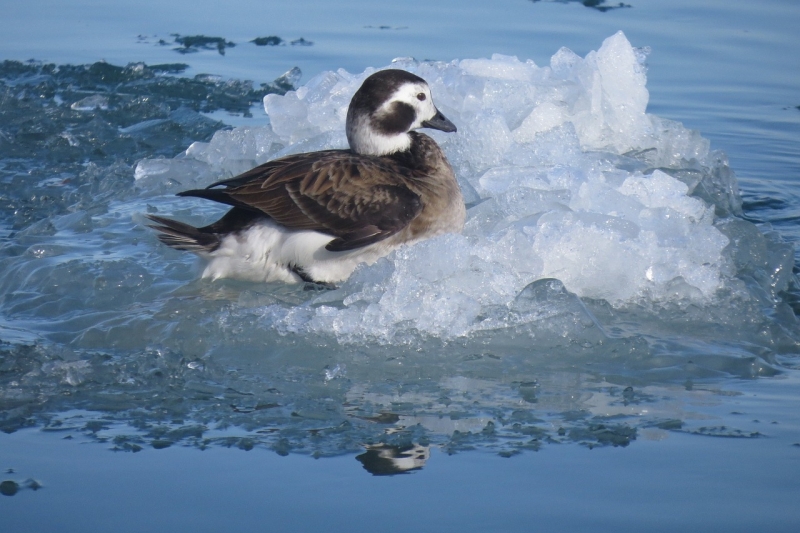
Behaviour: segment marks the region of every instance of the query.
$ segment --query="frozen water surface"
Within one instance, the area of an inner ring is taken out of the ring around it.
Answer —
[[[628,517],[627,529],[674,530],[705,522],[745,531],[769,522],[771,530],[793,531],[800,522],[793,505],[800,426],[797,419],[798,289],[795,264],[797,155],[786,135],[797,122],[792,100],[771,132],[780,179],[759,184],[752,168],[768,150],[746,152],[744,191],[726,155],[701,133],[668,118],[708,110],[687,94],[667,113],[649,82],[662,33],[652,42],[612,29],[577,53],[548,38],[551,59],[508,53],[435,55],[444,61],[366,60],[361,65],[315,58],[307,78],[286,64],[263,84],[201,74],[193,67],[161,60],[121,67],[90,61],[84,66],[5,62],[0,67],[0,425],[0,491],[18,530],[26,527],[25,512],[44,500],[53,517],[65,517],[75,505],[64,487],[88,474],[102,491],[80,485],[73,498],[102,493],[115,511],[69,522],[76,531],[108,526],[143,530],[215,527],[263,523],[286,529],[322,529],[302,503],[310,500],[341,530],[361,530],[342,516],[389,508],[398,527],[526,530],[534,522],[581,532]],[[456,134],[433,133],[454,166],[468,205],[466,230],[400,249],[330,291],[308,286],[200,280],[201,264],[194,256],[163,247],[144,223],[148,212],[203,225],[225,211],[213,203],[173,197],[175,192],[210,184],[282,155],[345,146],[344,117],[351,94],[378,66],[409,69],[429,81],[437,106],[459,127]],[[651,6],[645,1],[604,13],[573,2],[525,2],[525,10],[575,10],[604,28]],[[206,65],[249,53],[241,36],[225,34],[237,47],[168,57]],[[324,49],[326,34],[304,33],[311,47],[261,47],[294,57]],[[386,35],[417,35],[413,20],[399,16]],[[422,523],[411,523],[401,504],[415,496]],[[120,479],[145,487],[152,471],[161,482],[152,490],[125,490]],[[261,28],[249,38],[274,33],[289,41],[302,33]],[[380,476],[417,472],[377,486],[362,471]],[[731,143],[744,150],[752,138],[738,130]],[[175,499],[175,493],[205,505],[190,510]],[[325,490],[311,497],[306,486],[314,479]],[[140,517],[122,527],[115,512]],[[718,134],[729,123],[707,119]],[[574,497],[588,504],[576,513]]]

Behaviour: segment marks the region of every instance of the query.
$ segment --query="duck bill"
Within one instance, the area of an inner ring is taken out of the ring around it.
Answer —
[[[446,132],[456,132],[457,130],[456,126],[448,119],[437,109],[436,115],[432,118],[428,120],[421,122],[423,127],[435,129],[440,130]]]

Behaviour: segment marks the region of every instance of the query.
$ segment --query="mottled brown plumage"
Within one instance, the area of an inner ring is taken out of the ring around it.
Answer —
[[[445,232],[461,230],[465,215],[463,199],[452,169],[438,145],[429,136],[408,130],[424,126],[455,132],[455,127],[433,106],[425,81],[405,71],[380,71],[368,78],[353,98],[348,115],[347,129],[351,150],[331,150],[293,155],[270,161],[231,179],[218,182],[205,189],[185,191],[178,195],[210,199],[234,207],[224,218],[206,227],[196,228],[161,217],[152,217],[162,241],[171,246],[206,254],[213,260],[216,254],[229,258],[233,253],[233,241],[225,241],[227,235],[237,236],[239,248],[258,231],[250,229],[260,225],[280,232],[279,243],[266,245],[247,244],[246,260],[251,261],[252,251],[260,256],[257,261],[275,262],[263,279],[291,279],[292,275],[319,281],[338,281],[347,277],[358,262],[371,262],[400,245]],[[227,265],[214,270],[210,264],[205,275],[224,277],[230,269],[239,277],[257,277],[240,275],[240,268]],[[313,245],[287,244],[292,236],[306,231]],[[286,272],[274,275],[275,268],[283,268]],[[217,250],[227,242],[226,252]],[[276,240],[268,231],[267,240]]]
[[[412,148],[406,156],[363,156],[348,150],[336,150],[294,155],[271,161],[234,178],[216,183],[207,189],[187,191],[178,195],[201,197],[232,205],[236,208],[261,212],[288,229],[320,231],[337,237],[325,247],[330,251],[346,251],[380,241],[408,228],[406,240],[415,240],[435,224],[436,214],[445,208],[437,198],[461,197],[456,186],[445,187],[427,180],[437,166],[444,165],[452,173],[446,160],[434,141],[425,135],[416,132],[412,134]],[[417,157],[407,157],[415,153],[425,153]]]

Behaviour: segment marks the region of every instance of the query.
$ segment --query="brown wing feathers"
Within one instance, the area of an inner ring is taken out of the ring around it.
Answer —
[[[326,247],[332,251],[343,251],[358,248],[385,239],[407,226],[423,210],[419,196],[407,188],[404,183],[408,170],[387,160],[360,156],[343,150],[322,152],[292,156],[269,162],[234,178],[217,183],[206,189],[186,191],[179,195],[205,198],[243,209],[262,212],[289,229],[320,231],[338,237]]]

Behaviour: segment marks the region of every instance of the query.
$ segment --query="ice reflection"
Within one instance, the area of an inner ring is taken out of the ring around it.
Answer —
[[[738,393],[688,378],[681,383],[615,375],[611,365],[581,364],[574,358],[561,369],[511,356],[449,358],[440,353],[424,354],[432,363],[421,368],[412,357],[360,354],[362,366],[348,365],[348,376],[326,381],[323,367],[297,352],[286,354],[295,364],[286,366],[283,359],[257,361],[242,354],[221,362],[205,361],[201,366],[174,353],[140,354],[136,357],[112,357],[98,354],[90,360],[55,362],[67,354],[51,354],[49,363],[42,348],[5,347],[0,356],[4,374],[0,403],[0,425],[5,433],[34,426],[69,437],[83,436],[117,451],[136,452],[177,446],[194,448],[221,447],[243,450],[267,447],[280,455],[300,454],[324,457],[353,454],[364,469],[375,475],[389,475],[423,469],[434,447],[448,454],[477,450],[507,457],[557,444],[627,447],[639,438],[664,439],[673,431],[709,436],[761,437],[758,426],[745,420],[729,420],[714,411],[717,405]],[[682,371],[689,377],[695,372],[694,363],[686,363]]]

